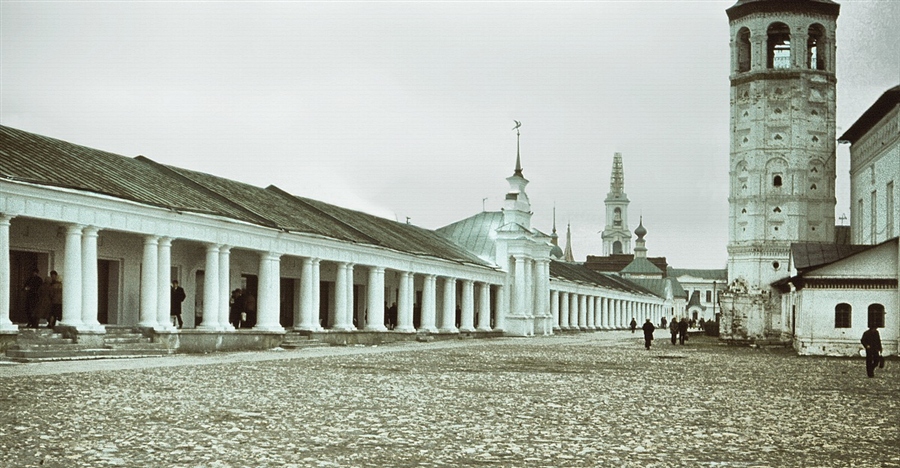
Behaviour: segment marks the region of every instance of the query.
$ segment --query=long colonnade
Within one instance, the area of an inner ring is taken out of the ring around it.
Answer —
[[[554,324],[554,330],[570,331],[585,330],[613,330],[630,328],[630,319],[634,318],[640,327],[648,317],[656,325],[667,313],[664,304],[654,297],[650,296],[643,297],[624,294],[604,295],[600,291],[580,292],[574,289],[549,289],[552,320]]]

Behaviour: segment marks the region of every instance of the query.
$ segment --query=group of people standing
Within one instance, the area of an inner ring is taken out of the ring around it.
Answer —
[[[671,343],[674,345],[679,342],[682,346],[687,339],[690,323],[685,316],[679,320],[674,316],[671,321],[667,323],[671,336]],[[649,351],[653,338],[653,334],[656,328],[652,321],[648,318],[641,328],[644,334],[645,344],[645,348]],[[637,325],[635,318],[632,318],[630,325],[632,333],[635,332]],[[665,328],[666,322],[664,317],[661,325]]]
[[[248,290],[237,288],[231,294],[229,309],[229,320],[236,329],[245,328],[252,328],[256,322],[256,297]]]
[[[34,268],[31,275],[25,282],[23,289],[25,296],[25,309],[28,328],[39,328],[42,319],[47,319],[47,328],[54,328],[57,322],[62,319],[62,283],[56,271],[51,271],[49,277],[45,279],[41,277],[39,269]]]

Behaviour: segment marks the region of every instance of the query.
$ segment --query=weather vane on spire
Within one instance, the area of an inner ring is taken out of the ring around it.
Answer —
[[[520,137],[520,133],[519,129],[521,126],[521,122],[514,119],[515,125],[513,129],[517,131],[517,158],[516,162],[515,175],[522,176],[522,169],[520,159],[519,143]]]

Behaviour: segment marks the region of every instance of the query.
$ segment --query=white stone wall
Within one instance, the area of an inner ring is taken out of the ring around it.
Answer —
[[[900,105],[891,111],[865,135],[850,147],[851,161],[850,178],[851,186],[851,202],[850,207],[852,244],[876,244],[900,235]],[[875,210],[872,210],[874,192]]]

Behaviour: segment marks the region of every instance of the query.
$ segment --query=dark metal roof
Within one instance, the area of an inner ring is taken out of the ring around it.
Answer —
[[[729,20],[734,21],[750,14],[761,12],[769,13],[779,12],[816,13],[837,17],[840,10],[840,5],[830,0],[739,0],[736,4],[726,10]]]
[[[664,271],[657,267],[646,258],[638,257],[621,270],[621,273],[640,274],[656,274],[664,277]]]
[[[801,273],[805,270],[812,268],[826,265],[860,252],[867,250],[873,247],[872,245],[847,245],[828,243],[793,243],[791,246],[791,254],[793,259],[794,267]]]
[[[338,240],[381,247],[411,254],[434,257],[461,263],[485,266],[491,266],[468,251],[433,231],[306,198],[293,196],[273,186],[266,189],[212,175],[157,163],[143,156],[131,158],[82,146],[0,125],[0,177],[12,180],[102,194],[143,204],[180,211],[215,215],[285,231],[317,235]]]
[[[837,141],[854,143],[861,138],[887,114],[893,109],[900,105],[900,84],[884,92],[841,137]]]
[[[591,270],[580,264],[551,260],[550,265],[550,274],[552,279],[554,277],[559,279],[603,287],[610,289],[632,293],[654,294],[653,292],[624,278],[619,277],[615,275],[603,273]]]

